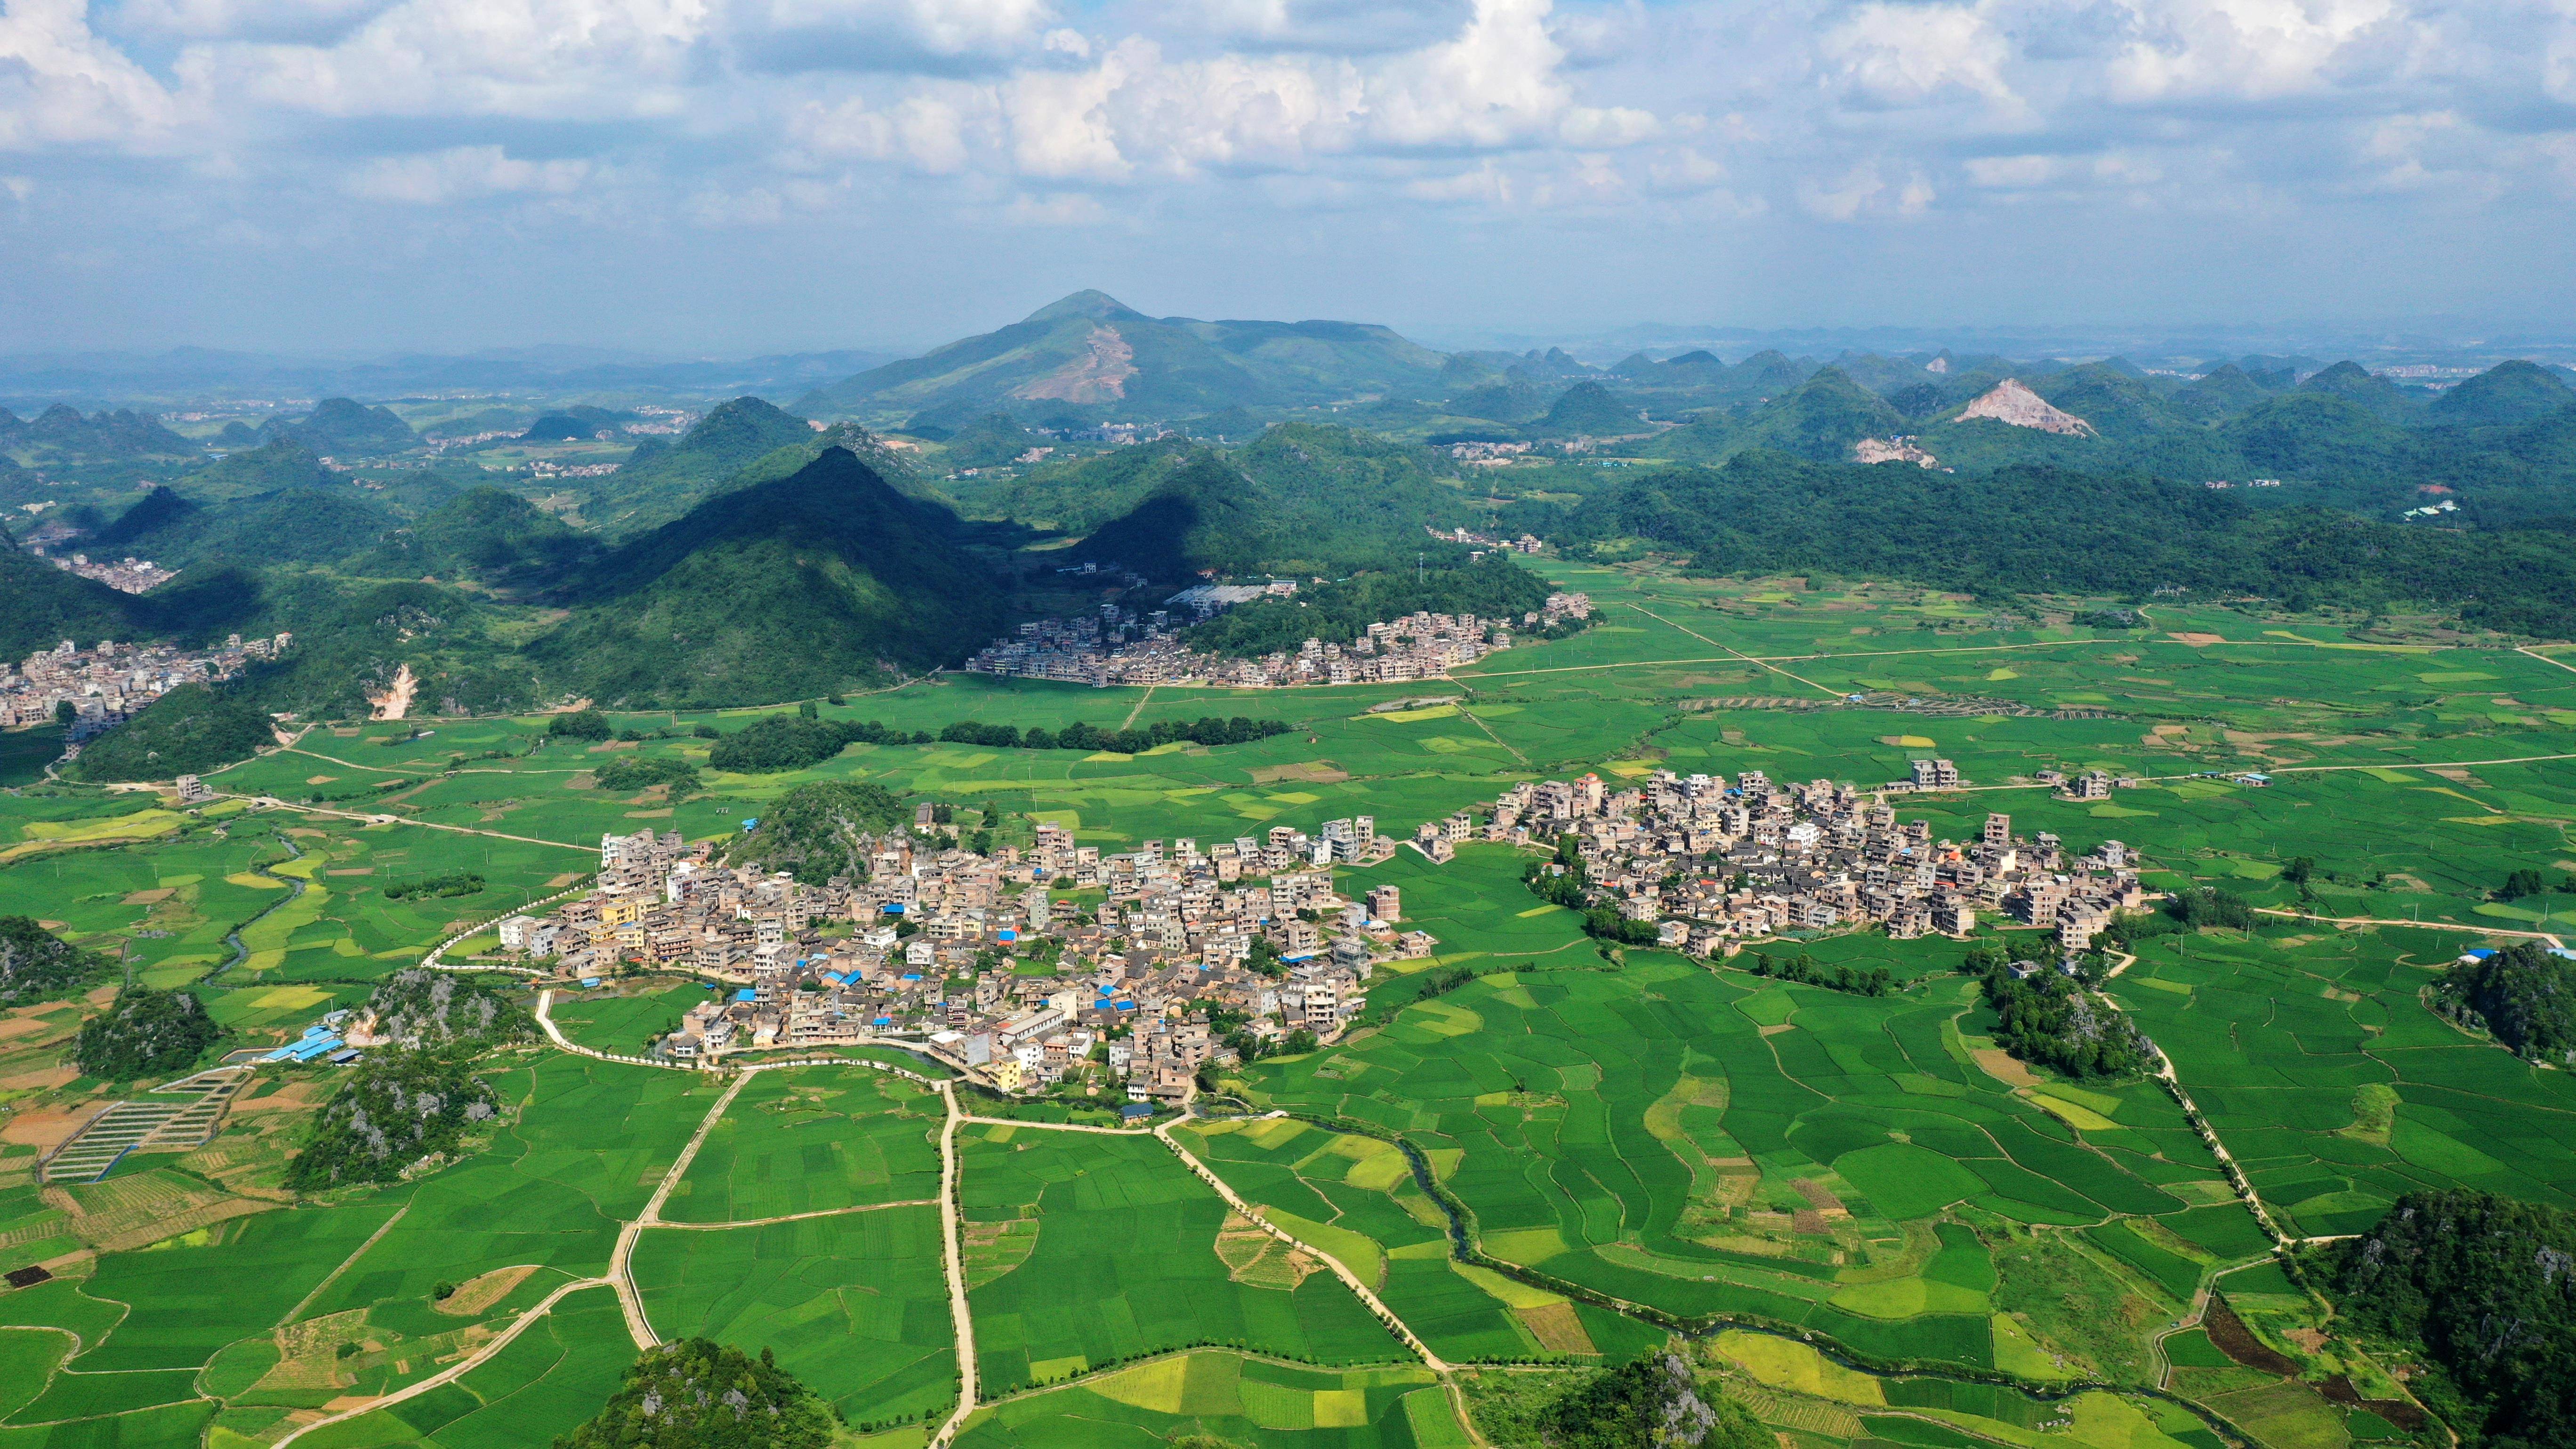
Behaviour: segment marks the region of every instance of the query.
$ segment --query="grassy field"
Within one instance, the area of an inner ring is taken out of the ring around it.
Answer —
[[[1338,1280],[1315,1265],[1257,1253],[1248,1224],[1229,1229],[1227,1205],[1154,1140],[1010,1126],[984,1126],[961,1138],[961,1203],[980,1376],[993,1393],[1050,1382],[1150,1353],[1205,1344],[1230,1345],[1332,1365],[1398,1361],[1405,1352]]]
[[[735,1098],[663,1209],[667,1220],[686,1222],[741,1222],[890,1202],[935,1200],[939,1192],[939,1161],[936,1138],[943,1111],[939,1097],[927,1089],[867,1066],[759,1073]]]
[[[650,1319],[665,1337],[702,1335],[733,1344],[754,1355],[766,1348],[855,1425],[937,1418],[956,1402],[956,1361],[936,1208],[913,1205],[716,1231],[655,1230],[644,1234],[637,1251],[634,1273]]]

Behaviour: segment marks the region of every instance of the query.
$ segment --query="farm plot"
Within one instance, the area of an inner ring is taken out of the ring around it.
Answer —
[[[1224,1352],[1206,1351],[1153,1360],[1129,1369],[976,1411],[957,1441],[962,1449],[1023,1449],[1076,1444],[1112,1449],[1149,1449],[1168,1443],[1256,1443],[1281,1449],[1459,1449],[1471,1442],[1442,1391],[1426,1369],[1386,1369],[1337,1372],[1278,1364]]]
[[[888,1202],[933,1200],[938,1195],[940,1168],[935,1138],[943,1111],[937,1094],[890,1074],[855,1066],[760,1073],[740,1092],[707,1139],[663,1212],[667,1220],[689,1222],[740,1222]]]
[[[506,1100],[519,1103],[516,1120],[497,1135],[492,1147],[407,1189],[411,1206],[400,1221],[305,1310],[307,1318],[365,1308],[374,1322],[407,1333],[432,1333],[454,1325],[434,1314],[432,1294],[440,1283],[460,1284],[495,1269],[528,1264],[573,1279],[604,1273],[620,1222],[636,1216],[721,1089],[681,1074],[551,1053],[497,1079]]]
[[[455,1381],[410,1400],[317,1430],[297,1442],[318,1449],[386,1449],[417,1444],[425,1449],[504,1449],[547,1443],[592,1417],[615,1391],[635,1352],[612,1293],[601,1288],[571,1293],[493,1358]],[[227,1426],[256,1436],[255,1411],[227,1410]]]
[[[936,1207],[893,1207],[754,1227],[701,1231],[663,1229],[645,1232],[635,1253],[634,1272],[649,1318],[665,1339],[706,1335],[756,1355],[766,1348],[855,1425],[935,1417],[956,1402],[954,1340],[941,1256],[941,1231]]]
[[[2168,1051],[2183,1082],[2286,1230],[2303,1236],[2361,1232],[2405,1191],[2460,1184],[2567,1208],[2576,1204],[2576,1086],[2565,1073],[2538,1069],[2434,1016],[2417,997],[2459,950],[2459,936],[2394,928],[2326,933],[2285,923],[2251,933],[2210,933],[2154,940],[2118,982],[2118,998]]]
[[[1205,1122],[1178,1131],[1186,1147],[1272,1222],[1313,1247],[1332,1254],[1373,1290],[1435,1353],[1452,1362],[1537,1359],[1622,1360],[1661,1340],[1661,1334],[1619,1314],[1453,1260],[1441,1211],[1416,1183],[1401,1149],[1379,1138],[1331,1132],[1286,1118],[1254,1122]]]
[[[622,982],[612,990],[576,994],[558,989],[549,1008],[549,1017],[570,1042],[597,1050],[641,1056],[655,1038],[678,1027],[686,1011],[711,995],[711,987],[690,980],[668,985],[666,978],[641,991]]]
[[[1731,1315],[1809,1327],[1872,1357],[1996,1367],[1994,1275],[1979,1237],[1964,1224],[2084,1227],[2141,1215],[2185,1224],[2193,1212],[2230,1212],[2215,1166],[2166,1097],[2146,1083],[2111,1092],[2017,1088],[1982,1071],[1959,1025],[1974,1001],[1969,983],[1944,976],[1877,1000],[1723,974],[1654,953],[1632,953],[1624,971],[1500,972],[1407,1008],[1386,1027],[1335,1050],[1247,1073],[1248,1089],[1263,1101],[1397,1132],[1421,1149],[1470,1214],[1483,1252],[1600,1294],[1685,1315]]]
[[[1154,1140],[1014,1126],[987,1126],[961,1136],[961,1208],[981,1379],[996,1393],[1099,1369],[1145,1354],[1204,1344],[1230,1344],[1287,1357],[1341,1365],[1403,1358],[1403,1350],[1336,1278],[1313,1263],[1271,1262],[1245,1225],[1230,1226],[1228,1205]]]

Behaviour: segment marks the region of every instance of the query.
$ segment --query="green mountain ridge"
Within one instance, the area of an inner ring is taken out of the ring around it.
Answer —
[[[1238,406],[1281,406],[1339,400],[1365,394],[1434,398],[1452,390],[1443,380],[1447,358],[1381,326],[1333,321],[1282,322],[1149,317],[1096,290],[1070,295],[1000,329],[946,344],[918,358],[891,363],[808,393],[793,405],[798,413],[872,421],[904,419],[952,429],[975,416],[1000,409],[1026,419],[1057,413],[1167,420]]]

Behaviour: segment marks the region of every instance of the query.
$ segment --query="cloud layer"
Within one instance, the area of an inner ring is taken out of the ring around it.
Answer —
[[[2485,235],[2547,235],[2576,194],[2576,0],[1612,0],[1144,0],[1095,6],[1060,0],[0,0],[0,261],[67,279],[131,268],[140,287],[186,288],[243,254],[285,266],[391,235],[377,265],[454,269],[507,238],[532,284],[723,251],[784,266],[835,238],[881,266],[903,260],[884,239],[947,239],[946,261],[894,268],[921,281],[1036,247],[1077,271],[1158,246],[1197,256],[1233,244],[1283,268],[1334,255],[1309,291],[1350,284],[1348,258],[1374,247],[1411,266],[1444,250],[1552,268],[1590,248],[1621,259],[1631,321],[1655,295],[1828,297],[1833,267],[1922,268],[1915,295],[1940,298],[1939,259],[1965,245],[2035,257],[2120,236],[2163,250],[2205,237],[2204,266],[2235,237],[2368,245],[2387,257],[2386,310],[2513,309],[2511,277],[2405,282],[2421,252]],[[84,305],[72,297],[0,344],[80,345]],[[2209,299],[2259,295],[2263,262],[2243,256],[2219,269]],[[133,250],[79,230],[103,215],[161,234]],[[2297,285],[2370,278],[2369,267],[2338,262]],[[2173,289],[2191,274],[2169,254],[2145,266]],[[1545,281],[1506,271],[1480,275],[1486,293]],[[1623,293],[1585,282],[1585,306]]]

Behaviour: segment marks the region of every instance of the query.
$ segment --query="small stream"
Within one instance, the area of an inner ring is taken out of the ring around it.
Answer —
[[[288,895],[277,899],[230,931],[223,939],[233,952],[231,957],[208,973],[206,979],[210,984],[214,978],[244,963],[250,953],[242,938],[242,932],[269,914],[299,898],[306,888],[305,882],[294,877],[274,875],[266,865],[254,867],[257,873],[285,884],[289,889]],[[301,859],[305,854],[291,837],[280,834],[277,838],[289,851],[291,859]]]

